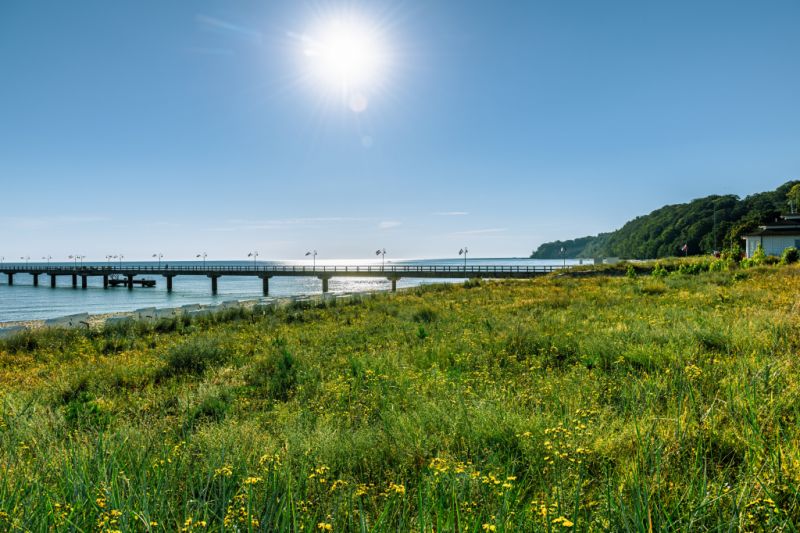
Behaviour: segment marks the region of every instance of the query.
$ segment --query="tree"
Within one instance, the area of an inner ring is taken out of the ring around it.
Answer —
[[[791,188],[787,194],[787,199],[791,205],[791,209],[792,213],[795,213],[800,205],[800,182]]]

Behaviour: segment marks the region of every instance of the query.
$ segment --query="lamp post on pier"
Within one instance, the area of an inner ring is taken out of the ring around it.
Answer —
[[[463,255],[464,259],[464,272],[466,272],[467,266],[467,259],[468,249],[465,245],[465,247],[459,250],[459,256]]]
[[[20,259],[25,261],[25,265],[27,269],[28,266],[28,263],[30,259],[30,257],[28,256],[22,256],[24,257],[20,257]]]
[[[120,269],[122,266],[122,262],[124,258],[125,257],[121,254],[118,256]]]
[[[203,266],[204,270],[206,266],[206,261],[207,253],[205,252],[200,253],[202,254],[198,254],[197,253],[196,258],[202,258]]]
[[[254,267],[255,269],[256,267],[256,263],[259,253],[258,251],[255,251],[248,253],[248,257],[253,257]]]
[[[158,254],[153,254],[152,258],[157,258],[158,260],[158,267],[160,270],[161,266],[161,261],[163,257],[163,254],[161,253],[156,253]]]
[[[379,249],[375,252],[376,254],[377,255],[381,255],[382,257],[382,270],[384,270],[385,266],[385,257],[386,253],[387,253],[385,248],[381,249]]]
[[[318,253],[317,250],[312,250],[314,251],[309,251],[305,253],[305,257],[306,256],[312,255],[312,269],[315,270],[315,259]]]
[[[50,262],[52,258],[52,256],[49,256],[49,255],[45,257],[42,257],[42,260],[46,260],[46,261],[49,267]]]

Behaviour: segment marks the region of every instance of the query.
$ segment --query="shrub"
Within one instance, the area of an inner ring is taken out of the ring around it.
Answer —
[[[162,372],[162,377],[168,377],[188,374],[201,376],[209,367],[219,365],[229,360],[230,354],[227,350],[220,346],[218,342],[205,339],[195,339],[176,346],[170,349],[166,356],[166,366]]]
[[[759,243],[756,249],[751,258],[753,266],[757,266],[763,264],[766,260],[766,254],[761,244]]]
[[[81,391],[65,405],[64,412],[65,420],[71,425],[76,427],[87,428],[103,429],[108,426],[112,419],[111,415],[88,391]]]
[[[798,262],[800,259],[800,251],[795,247],[787,247],[783,252],[781,258],[781,264],[792,264]]]
[[[684,262],[679,265],[677,271],[679,274],[688,275],[696,275],[702,272],[707,269],[705,263],[696,262],[688,263]]]
[[[660,278],[666,277],[668,275],[668,271],[667,270],[661,263],[657,263],[653,269],[651,274],[653,277]]]
[[[730,270],[736,263],[733,259],[729,258],[721,258],[713,261],[709,264],[708,268],[709,272],[722,272]]]
[[[436,312],[432,309],[427,307],[423,307],[415,312],[411,318],[416,322],[425,323],[429,323],[433,322],[436,318]]]
[[[637,276],[635,268],[630,264],[628,264],[626,270],[626,277],[630,279],[635,279]]]
[[[721,255],[721,259],[729,261],[734,263],[738,263],[741,259],[743,255],[741,247],[737,244],[732,244],[730,247],[722,251]]]
[[[283,339],[277,339],[273,344],[273,351],[266,357],[255,361],[246,375],[246,382],[251,386],[262,390],[266,396],[272,399],[282,401],[288,400],[297,385],[300,365],[298,360],[292,355]]]
[[[206,396],[202,400],[189,414],[189,423],[193,425],[194,423],[202,421],[210,421],[217,422],[223,420],[231,406],[232,400],[232,396],[226,389],[218,393]]]

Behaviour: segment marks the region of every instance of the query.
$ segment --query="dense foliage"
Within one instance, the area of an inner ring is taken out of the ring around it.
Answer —
[[[800,521],[800,368],[796,362],[800,343],[800,267],[770,266],[710,272],[705,262],[619,266],[620,276],[553,275],[545,279],[432,287],[348,303],[232,311],[210,318],[142,323],[94,332],[43,331],[0,342],[0,530],[5,531],[538,531],[787,531]]]
[[[618,230],[596,236],[542,244],[530,257],[541,259],[561,258],[560,251],[564,246],[567,258],[614,257],[648,259],[682,255],[682,246],[687,243],[689,255],[704,254],[740,243],[741,235],[762,223],[774,220],[788,209],[787,200],[796,202],[793,198],[797,197],[797,182],[791,181],[773,191],[756,194],[741,199],[733,195],[705,197],[683,204],[665,206],[646,215],[635,218]]]

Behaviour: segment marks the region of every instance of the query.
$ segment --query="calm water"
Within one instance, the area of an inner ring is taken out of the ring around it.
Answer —
[[[210,295],[210,279],[199,276],[178,276],[173,279],[173,293],[167,293],[164,277],[156,276],[140,276],[158,281],[155,288],[135,288],[131,292],[123,287],[103,289],[101,277],[89,278],[89,287],[85,290],[72,288],[69,276],[59,276],[57,289],[50,288],[49,276],[40,276],[39,287],[32,287],[32,276],[15,274],[13,286],[7,286],[7,276],[0,276],[0,322],[53,318],[76,313],[103,313],[133,310],[146,307],[172,307],[195,303],[202,304],[217,303],[228,300],[261,298],[261,280],[255,277],[221,277],[218,281],[218,295]],[[277,277],[270,278],[270,296],[288,296],[321,293],[321,280],[311,277]],[[332,293],[384,290],[390,288],[390,282],[380,278],[335,278],[330,279],[329,288]],[[539,265],[562,264],[558,261],[522,259],[469,259],[468,265]],[[385,265],[463,265],[463,259],[387,261]],[[403,278],[398,283],[398,288],[411,287],[423,284],[462,281]],[[380,261],[318,261],[316,265],[333,265],[380,264]],[[311,265],[310,261],[290,261],[262,262],[258,265]],[[242,261],[216,262],[208,261],[206,265],[244,265]],[[175,266],[203,265],[201,262],[173,262],[166,262]],[[86,263],[86,265],[101,265],[104,263]],[[137,265],[152,264],[137,261]]]

